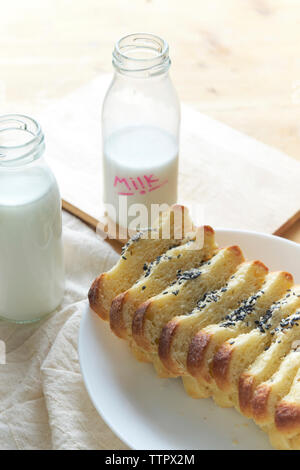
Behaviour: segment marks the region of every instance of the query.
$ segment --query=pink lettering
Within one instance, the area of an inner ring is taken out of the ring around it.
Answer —
[[[136,190],[138,190],[138,187],[136,183],[133,178],[130,178],[130,180],[131,180],[133,185]]]
[[[135,178],[129,177],[130,183],[126,177],[122,178],[118,176],[115,176],[114,183],[114,188],[119,184],[123,184],[127,187],[119,188],[118,194],[120,195],[129,196],[133,195],[137,193],[143,194],[154,191],[160,188],[168,182],[168,180],[160,181],[161,180],[152,174],[150,175],[143,175],[143,177],[138,177]],[[142,178],[144,178],[147,188],[142,179]]]
[[[145,188],[144,184],[139,176],[138,178],[137,176],[137,180],[138,180],[140,184],[143,189]]]
[[[165,184],[168,183],[168,180],[165,180],[165,181],[158,185],[149,189],[149,192],[160,188],[161,187]]]
[[[159,181],[159,180],[157,177],[156,180],[153,174],[152,174],[148,176],[146,175],[144,175],[144,179],[145,179],[147,184],[151,187],[153,183],[155,183]]]
[[[119,183],[125,183],[125,184],[129,191],[131,190],[130,186],[126,179],[127,178],[122,178],[122,179],[117,176],[116,175],[114,183],[114,187]]]

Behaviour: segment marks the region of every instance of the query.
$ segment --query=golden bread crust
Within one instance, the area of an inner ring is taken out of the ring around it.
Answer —
[[[158,351],[159,357],[165,367],[171,371],[173,371],[173,367],[174,367],[172,359],[170,356],[170,352],[172,343],[172,339],[175,333],[178,323],[176,320],[170,320],[164,327],[161,334],[159,341],[159,346]]]
[[[255,264],[263,268],[266,272],[267,273],[269,272],[269,268],[262,262],[259,260],[255,260],[254,263]],[[291,276],[290,274],[289,276]]]
[[[103,308],[101,300],[101,290],[103,287],[103,281],[105,274],[106,273],[102,273],[100,276],[95,279],[90,288],[88,295],[89,303],[92,310],[99,315],[102,319],[106,321],[108,320],[108,316],[106,310]]]
[[[226,391],[227,387],[230,385],[228,381],[228,376],[230,364],[232,353],[232,349],[228,343],[224,343],[218,350],[214,356],[213,360],[212,369],[212,374],[216,382],[218,387],[222,390]]]
[[[271,387],[266,384],[261,384],[261,385],[257,387],[253,395],[252,401],[251,403],[252,407],[252,411],[253,417],[257,423],[264,420],[266,418],[268,411],[268,399],[271,391]]]
[[[249,416],[253,415],[252,414],[252,401],[254,390],[254,377],[246,374],[244,374],[240,377],[239,382],[239,403],[240,409],[244,415]]]
[[[125,291],[114,298],[111,305],[109,318],[110,320],[110,325],[111,329],[115,334],[117,336],[121,338],[126,338],[126,332],[122,311],[123,305],[127,295],[127,291]]]
[[[188,371],[192,376],[196,377],[200,375],[201,367],[203,361],[205,356],[206,351],[211,339],[211,335],[203,331],[200,331],[193,337],[190,344],[188,353],[187,358],[187,367]]]
[[[300,432],[300,405],[295,403],[291,403],[283,400],[276,406],[275,417],[275,424],[277,429],[282,432],[286,434],[292,433],[296,431]]]
[[[147,300],[147,301],[141,304],[135,312],[132,324],[132,330],[133,338],[137,344],[139,346],[147,350],[149,349],[149,344],[144,334],[144,329],[145,321],[147,316],[147,312],[151,304],[151,300]]]

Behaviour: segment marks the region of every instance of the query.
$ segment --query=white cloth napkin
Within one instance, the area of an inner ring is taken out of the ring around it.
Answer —
[[[15,325],[0,321],[0,339],[6,343],[6,364],[0,365],[0,449],[125,449],[126,447],[112,432],[97,413],[89,398],[82,380],[78,359],[77,344],[82,307],[86,301],[87,293],[92,280],[101,272],[108,270],[116,261],[117,255],[108,243],[101,240],[93,231],[69,214],[64,213],[64,236],[66,275],[66,289],[63,304],[56,312],[41,322],[29,325]]]

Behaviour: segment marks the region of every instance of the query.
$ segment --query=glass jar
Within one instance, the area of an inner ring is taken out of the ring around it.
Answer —
[[[43,133],[38,123],[29,117],[21,115],[0,115],[0,318],[15,322],[23,323],[36,321],[54,310],[62,301],[64,290],[64,273],[62,239],[61,201],[56,179],[44,159],[45,142]]]
[[[136,33],[124,37],[116,43],[113,53],[114,76],[105,98],[102,111],[104,194],[104,203],[109,217],[123,227],[128,226],[129,216],[135,213],[134,204],[144,205],[149,215],[152,204],[172,204],[177,202],[178,158],[180,115],[180,107],[177,95],[169,75],[170,60],[168,43],[154,34]]]

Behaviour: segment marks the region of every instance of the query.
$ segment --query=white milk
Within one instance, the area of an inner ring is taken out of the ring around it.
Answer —
[[[61,232],[61,218],[59,193],[55,179],[47,167],[27,165],[26,169],[1,169],[0,174],[0,317],[20,322],[24,321],[36,320],[55,309],[62,300],[64,289],[64,277]]]
[[[119,214],[119,208],[120,196],[127,199],[128,206],[138,203],[146,205],[150,216],[151,204],[161,204],[166,203],[170,205],[177,201],[178,153],[178,145],[176,140],[168,133],[154,127],[137,126],[124,128],[113,133],[104,143],[104,203],[113,205],[116,209],[116,219],[113,213],[108,210],[109,216],[122,225],[127,215],[123,213]]]

